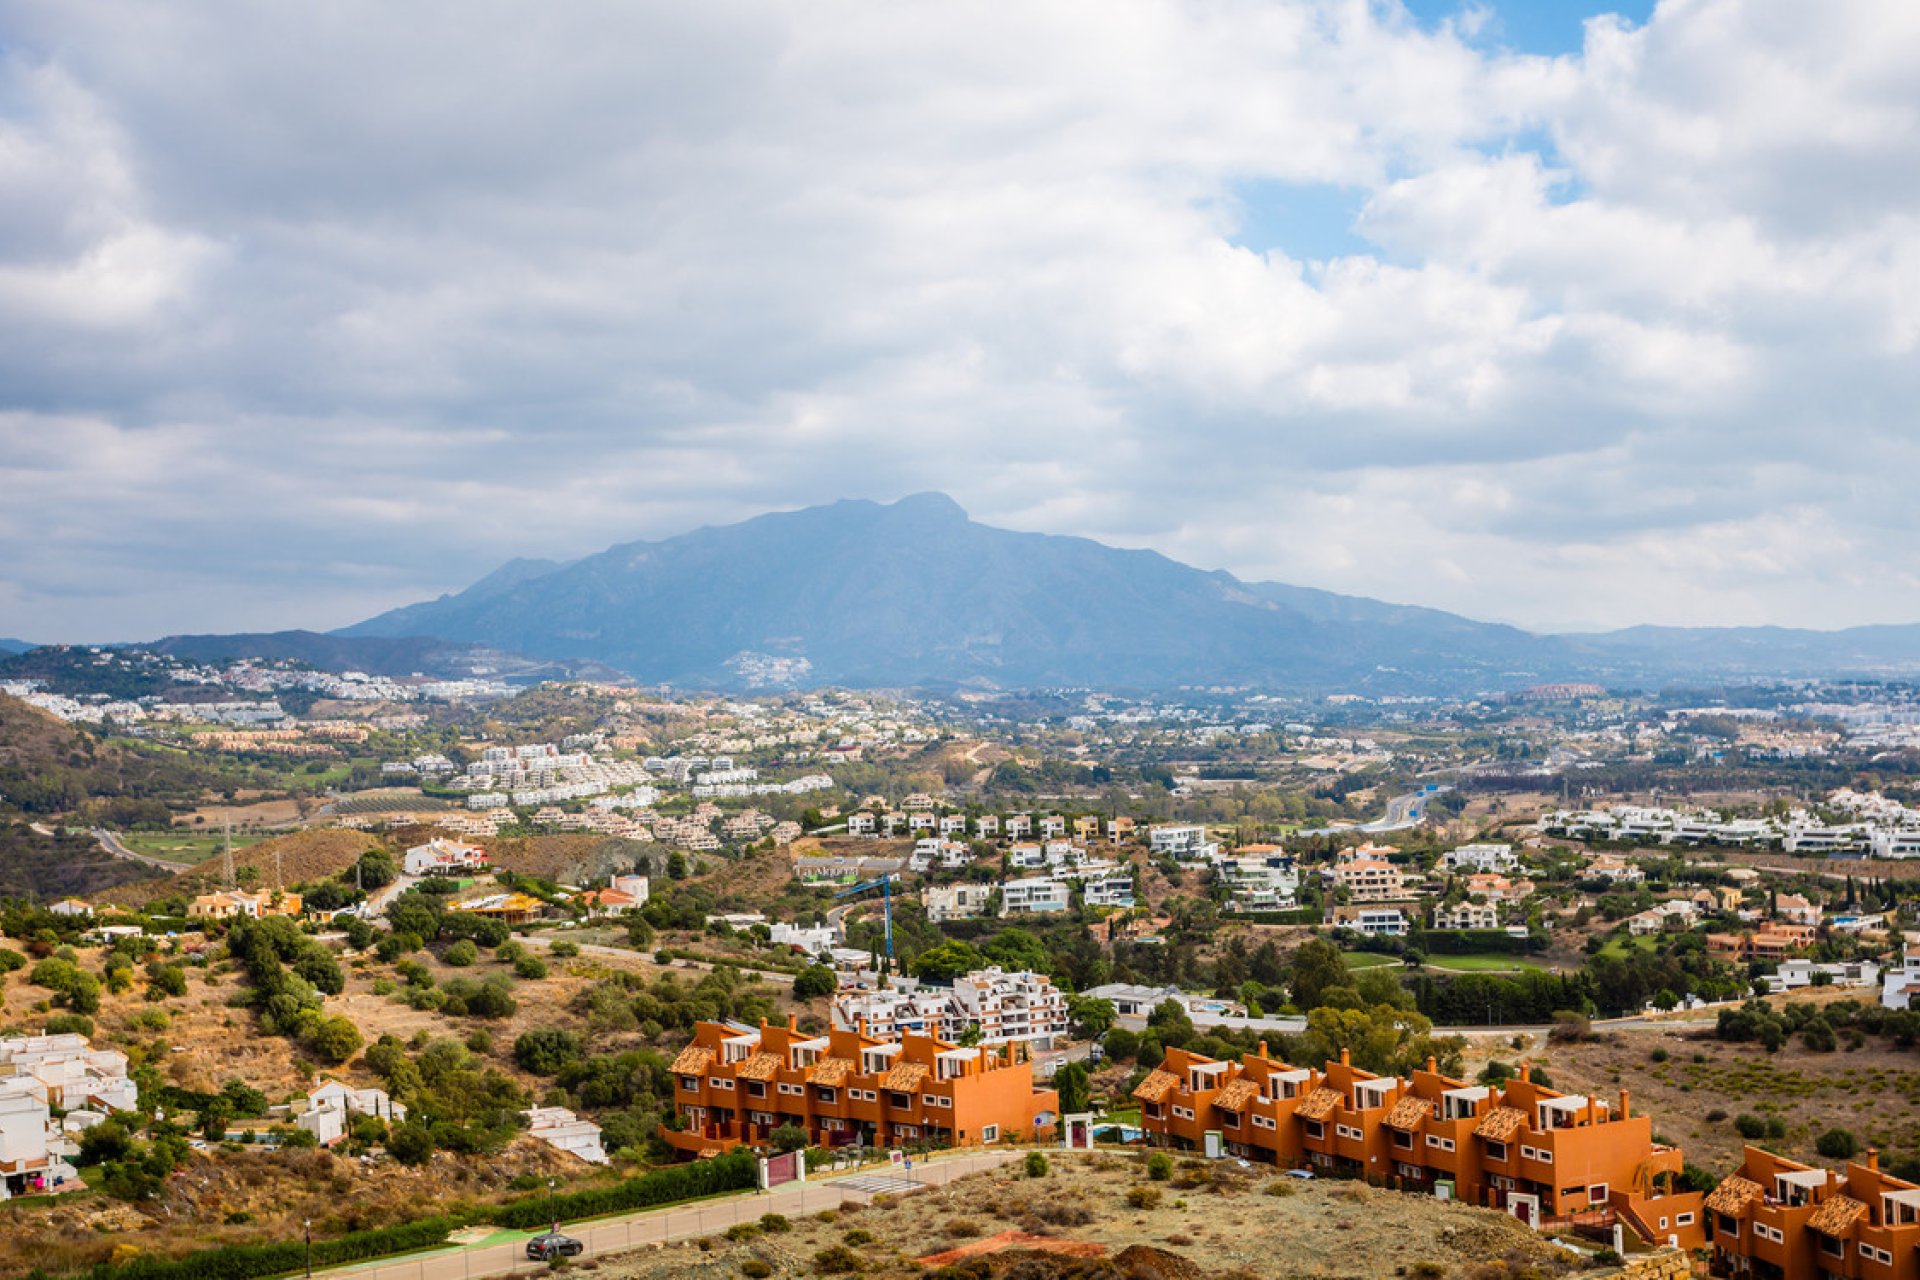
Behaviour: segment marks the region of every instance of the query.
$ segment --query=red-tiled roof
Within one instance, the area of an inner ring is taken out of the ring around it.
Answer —
[[[1338,1108],[1342,1100],[1342,1095],[1331,1087],[1321,1086],[1312,1091],[1296,1108],[1295,1114],[1301,1118],[1317,1121],[1324,1121]]]

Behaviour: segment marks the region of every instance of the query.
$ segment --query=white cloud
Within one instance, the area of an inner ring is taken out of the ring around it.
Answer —
[[[1387,0],[1054,0],[995,11],[741,1],[704,5],[335,4],[296,15],[214,0],[81,6],[0,0],[0,317],[12,340],[0,347],[0,632],[116,638],[211,626],[329,625],[468,580],[510,554],[572,556],[612,542],[839,496],[947,488],[983,518],[1154,546],[1197,563],[1544,625],[1743,619],[1836,624],[1920,613],[1907,549],[1918,529],[1897,481],[1917,447],[1908,417],[1920,370],[1920,11],[1901,0],[1665,0],[1643,28],[1597,17],[1577,58],[1491,54],[1475,42],[1485,13],[1425,31]],[[1338,184],[1365,204],[1356,229],[1379,249],[1326,262],[1235,244],[1244,182]],[[148,591],[169,572],[208,590]]]

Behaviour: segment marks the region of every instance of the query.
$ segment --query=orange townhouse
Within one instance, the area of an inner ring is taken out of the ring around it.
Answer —
[[[1920,1280],[1920,1186],[1879,1171],[1877,1153],[1869,1150],[1864,1161],[1848,1164],[1845,1174],[1814,1168],[1750,1146],[1744,1149],[1741,1167],[1705,1198],[1711,1242],[1710,1269],[1715,1276],[1766,1280],[1827,1280],[1828,1276],[1853,1280]]]
[[[1434,1194],[1444,1185],[1452,1198],[1513,1213],[1534,1224],[1586,1215],[1616,1218],[1646,1239],[1698,1248],[1705,1240],[1700,1194],[1671,1192],[1684,1164],[1680,1150],[1654,1143],[1650,1118],[1633,1115],[1624,1090],[1616,1105],[1581,1095],[1563,1094],[1530,1081],[1527,1067],[1502,1087],[1475,1086],[1439,1073],[1433,1058],[1408,1078],[1378,1075],[1353,1066],[1347,1053],[1319,1069],[1299,1068],[1269,1056],[1264,1044],[1235,1064],[1174,1049],[1134,1092],[1151,1142],[1200,1149],[1211,1130],[1236,1155]]]
[[[1022,1041],[991,1047],[962,1047],[932,1036],[909,1033],[897,1040],[883,1040],[855,1030],[833,1030],[815,1037],[800,1032],[791,1016],[785,1026],[698,1023],[693,1042],[674,1059],[676,1126],[662,1125],[659,1135],[683,1157],[705,1156],[767,1141],[773,1130],[787,1124],[804,1128],[812,1145],[884,1147],[923,1141],[956,1146],[984,1145],[1030,1134],[1044,1138],[1057,1121],[1058,1092],[1034,1087],[1031,1053]]]

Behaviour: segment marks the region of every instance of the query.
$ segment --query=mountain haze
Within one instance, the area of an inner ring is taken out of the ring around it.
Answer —
[[[1015,532],[978,524],[944,494],[920,494],[889,504],[850,500],[618,547],[568,563],[515,559],[460,593],[391,611],[335,634],[349,637],[436,638],[557,661],[587,658],[645,680],[733,688],[775,678],[804,684],[1037,686],[1074,685],[1147,689],[1224,683],[1303,690],[1461,693],[1572,679],[1654,685],[1680,680],[1920,673],[1920,626],[1892,626],[1823,631],[1777,628],[1632,628],[1594,635],[1539,635],[1450,613],[1194,569],[1151,551],[1116,549],[1084,538]]]
[[[735,685],[755,658],[805,659],[807,682],[876,685],[979,683],[1002,687],[1059,684],[1153,687],[1220,682],[1322,686],[1360,681],[1396,685],[1530,679],[1544,643],[1522,632],[1441,613],[1271,584],[1247,585],[1228,573],[1196,570],[1151,551],[1119,550],[1082,538],[1013,532],[975,523],[945,495],[922,494],[888,505],[858,500],[765,516],[655,542],[631,542],[565,565],[517,561],[461,593],[386,613],[341,633],[352,636],[436,636],[543,657],[588,656],[650,681]]]

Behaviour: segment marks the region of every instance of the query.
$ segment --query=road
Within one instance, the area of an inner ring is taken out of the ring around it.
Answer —
[[[102,827],[94,827],[90,833],[102,849],[116,857],[137,862],[170,872],[177,872],[189,869],[192,864],[171,861],[139,853],[126,846],[114,832]]]
[[[788,1184],[769,1192],[745,1193],[690,1205],[645,1211],[562,1228],[587,1247],[583,1257],[591,1258],[714,1234],[774,1212],[792,1219],[853,1203],[866,1204],[877,1194],[906,1194],[1023,1158],[1024,1150],[1003,1149],[940,1157],[916,1164],[910,1172],[879,1163],[818,1181]],[[497,1232],[484,1241],[402,1259],[358,1264],[316,1272],[321,1275],[359,1277],[363,1280],[475,1280],[482,1277],[550,1273],[548,1265],[525,1259],[525,1241],[537,1232]]]
[[[1410,829],[1424,821],[1428,802],[1436,795],[1450,788],[1443,787],[1435,791],[1422,790],[1393,797],[1387,802],[1385,817],[1374,821],[1354,826],[1321,828],[1296,832],[1300,836],[1321,836],[1356,832],[1374,834]]]

